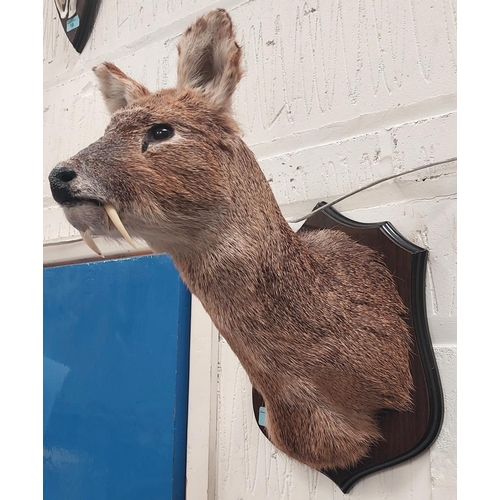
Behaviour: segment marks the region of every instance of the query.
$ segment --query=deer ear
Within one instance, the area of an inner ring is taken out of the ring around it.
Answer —
[[[113,64],[105,62],[92,69],[98,78],[98,86],[104,98],[108,110],[113,113],[119,109],[126,106],[140,97],[148,95],[149,91],[145,87],[129,77]]]
[[[199,90],[210,100],[213,105],[223,111],[229,111],[231,107],[231,97],[242,75],[240,64],[241,49],[236,42],[231,19],[228,13],[222,9],[216,9],[201,17],[185,31],[178,45],[178,81],[177,85],[179,89],[190,88]]]

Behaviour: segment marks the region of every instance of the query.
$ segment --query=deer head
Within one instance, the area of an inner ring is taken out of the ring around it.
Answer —
[[[380,408],[407,409],[411,406],[411,378],[408,365],[409,332],[402,318],[405,311],[389,273],[375,253],[335,231],[320,231],[303,236],[294,233],[285,221],[268,184],[252,153],[241,139],[231,111],[231,97],[241,77],[240,52],[229,15],[222,8],[207,13],[186,30],[179,43],[178,79],[176,88],[151,92],[108,62],[94,69],[111,118],[103,137],[52,170],[49,179],[54,198],[62,206],[69,222],[89,239],[90,235],[143,238],[155,252],[169,252],[188,287],[198,296],[266,402],[268,435],[274,444],[289,455],[315,468],[342,467],[354,464],[367,454],[370,445],[381,437],[374,417]]]
[[[194,245],[193,237],[200,244],[208,243],[209,235],[224,218],[235,192],[231,186],[235,163],[247,162],[255,169],[253,157],[244,148],[237,134],[238,127],[231,114],[231,97],[241,76],[239,47],[235,41],[231,20],[225,11],[217,10],[202,18],[187,30],[179,44],[178,83],[176,88],[152,93],[108,62],[94,68],[108,109],[113,116],[102,138],[53,170],[49,176],[54,199],[61,204],[69,221],[82,232],[113,237],[121,236],[102,207],[114,206],[129,235],[145,239],[154,250],[183,253]],[[251,158],[236,158],[239,153]],[[168,233],[168,238],[157,237]]]

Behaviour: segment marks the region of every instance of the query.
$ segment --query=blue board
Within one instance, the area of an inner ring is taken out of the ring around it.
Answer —
[[[43,428],[44,498],[48,500],[157,500],[184,499],[186,447],[190,305],[190,294],[167,256],[147,256],[135,258],[56,267],[44,269],[44,333]]]

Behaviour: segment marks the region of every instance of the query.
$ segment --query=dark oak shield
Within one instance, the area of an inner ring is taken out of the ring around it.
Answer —
[[[357,241],[378,251],[383,255],[387,266],[393,274],[399,292],[410,312],[407,320],[413,339],[411,362],[411,370],[415,387],[413,396],[415,408],[413,412],[382,411],[379,416],[379,423],[384,439],[372,447],[370,456],[349,469],[325,470],[320,471],[334,481],[344,493],[348,492],[356,482],[370,474],[398,464],[415,457],[429,447],[439,434],[443,417],[443,397],[439,375],[428,327],[425,303],[425,277],[428,252],[410,242],[397,232],[390,222],[374,223],[361,223],[348,219],[331,207],[310,217],[299,231],[308,231],[320,228],[333,228],[344,232]],[[253,388],[253,404],[255,416],[258,424],[260,408],[265,406],[262,396]],[[259,425],[261,431],[266,434],[265,426]],[[326,204],[322,201],[316,208]]]
[[[54,0],[57,12],[65,33],[77,52],[81,53],[87,42],[92,31],[97,13],[100,4],[100,0]]]

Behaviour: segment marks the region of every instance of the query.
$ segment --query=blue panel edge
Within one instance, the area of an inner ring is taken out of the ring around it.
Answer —
[[[179,275],[178,280],[178,293],[179,303],[177,313],[178,330],[177,343],[177,370],[175,377],[176,394],[181,395],[176,400],[174,422],[175,430],[174,434],[171,490],[171,500],[185,500],[186,480],[187,438],[188,401],[189,375],[190,339],[191,315],[191,294]],[[113,259],[107,262],[117,260],[137,260],[154,258],[159,256],[136,256],[125,259]],[[69,264],[56,267],[92,265],[93,263]]]
[[[174,435],[174,439],[172,496],[172,500],[185,500],[186,476],[187,446],[188,395],[189,393],[189,367],[190,345],[191,305],[191,294],[185,285],[179,277],[179,295],[178,360],[178,368],[176,386],[176,393],[185,395],[182,398],[178,396],[175,411],[175,421],[176,431]]]

